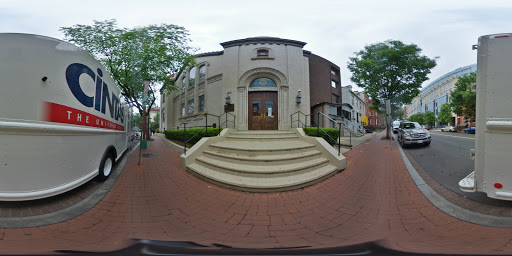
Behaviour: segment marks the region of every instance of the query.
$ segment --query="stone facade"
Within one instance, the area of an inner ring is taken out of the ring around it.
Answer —
[[[228,127],[240,130],[257,129],[251,122],[262,120],[269,120],[276,123],[275,130],[289,130],[292,126],[291,115],[299,111],[307,116],[311,115],[311,91],[316,85],[311,85],[310,63],[311,53],[302,49],[306,43],[298,41],[271,37],[255,37],[221,43],[223,51],[200,54],[196,56],[197,65],[178,74],[175,81],[175,85],[178,89],[161,98],[161,129],[175,129],[185,122],[189,122],[186,127],[204,126],[206,122],[211,126],[220,124],[225,128],[226,115],[223,115],[228,98],[233,110],[227,118],[229,122]],[[275,102],[265,99],[254,98],[258,92],[276,96]],[[327,65],[327,88],[330,97],[331,93],[331,65]],[[338,72],[333,80],[340,81],[339,72],[339,67],[334,65]],[[341,98],[341,91],[338,87],[337,95]],[[326,72],[323,70],[314,72],[314,78],[317,72]],[[269,129],[267,125],[261,129]],[[329,63],[326,59],[322,64]],[[292,127],[298,127],[296,122]]]

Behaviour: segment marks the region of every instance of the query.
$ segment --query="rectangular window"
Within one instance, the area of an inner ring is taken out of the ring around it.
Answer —
[[[333,80],[331,81],[331,85],[333,88],[337,88],[337,82]]]
[[[204,102],[205,98],[204,95],[200,95],[202,96],[199,96],[199,112],[204,112],[205,106],[205,100]]]
[[[181,105],[181,116],[185,116],[185,105],[183,102]]]
[[[195,107],[194,104],[194,99],[192,99],[188,101],[188,113],[189,115],[194,114]]]

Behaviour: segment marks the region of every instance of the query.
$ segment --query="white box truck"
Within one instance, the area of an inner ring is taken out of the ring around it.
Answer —
[[[130,145],[132,139],[128,131],[131,131],[130,110],[122,102],[119,90],[113,80],[99,62],[86,52],[73,45],[63,41],[43,36],[26,34],[0,33],[0,201],[16,201],[37,199],[56,195],[75,188],[96,177],[102,181],[109,177],[114,164]]]
[[[505,200],[512,200],[512,71],[512,33],[497,34],[481,36],[478,41],[477,50],[476,118],[475,149],[471,154],[475,162],[473,172],[459,182],[459,186],[463,191],[470,192],[478,191],[486,193],[488,197]]]

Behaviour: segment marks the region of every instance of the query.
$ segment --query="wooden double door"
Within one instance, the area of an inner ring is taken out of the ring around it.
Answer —
[[[249,130],[278,130],[278,103],[277,92],[273,91],[263,91],[259,92],[249,92],[249,121]]]

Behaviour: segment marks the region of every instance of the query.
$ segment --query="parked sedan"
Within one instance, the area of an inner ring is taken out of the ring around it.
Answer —
[[[441,129],[442,132],[446,132],[444,131],[451,132],[455,132],[457,131],[456,127],[452,126],[443,126]]]
[[[409,145],[416,144],[422,144],[428,146],[431,142],[431,137],[430,132],[423,128],[419,123],[410,121],[402,121],[398,130],[398,140],[400,144],[403,148]]]
[[[464,131],[464,133],[473,134],[475,134],[475,127],[469,127],[471,128],[466,128]]]

